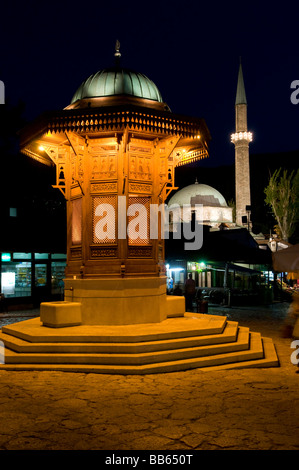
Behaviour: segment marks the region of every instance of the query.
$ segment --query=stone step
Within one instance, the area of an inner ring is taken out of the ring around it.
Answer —
[[[186,347],[179,349],[175,349],[136,353],[96,353],[92,352],[86,353],[60,353],[52,352],[48,344],[49,352],[47,353],[36,352],[34,353],[25,352],[17,353],[7,348],[5,350],[5,361],[7,364],[14,363],[38,363],[83,364],[116,365],[127,365],[134,364],[138,365],[172,361],[218,355],[237,351],[240,352],[249,349],[249,329],[240,327],[239,328],[237,340],[233,342],[191,347]]]
[[[244,361],[236,362],[225,364],[218,366],[214,366],[208,368],[211,371],[234,369],[257,368],[262,368],[279,367],[280,363],[275,346],[271,338],[262,337],[264,356],[263,358],[252,360],[254,361]]]
[[[50,328],[43,326],[39,318],[34,318],[2,327],[2,332],[9,335],[34,343],[63,343],[113,343],[135,343],[147,341],[153,341],[192,337],[198,336],[223,334],[227,321],[226,316],[211,315],[189,314],[187,312],[183,318],[170,318],[160,323],[125,325],[86,325],[58,328]]]
[[[207,371],[252,367],[276,367],[280,365],[271,339],[260,338],[259,333],[255,339],[254,334],[248,351],[229,353],[206,357],[187,359],[155,364],[135,365],[106,365],[84,364],[57,364],[53,363],[49,364],[4,364],[0,366],[0,369],[10,370],[51,371],[79,372],[84,373],[95,373],[118,374],[126,375],[137,374],[165,373],[193,369],[195,368]],[[261,344],[257,339],[261,339]]]
[[[43,326],[39,319],[32,319],[4,327],[0,333],[0,339],[5,345],[4,364],[0,364],[0,370],[38,370],[103,373],[112,374],[146,374],[179,371],[197,368],[204,370],[215,370],[252,367],[276,367],[280,364],[271,339],[261,337],[260,333],[250,332],[248,328],[240,326],[237,322],[227,321],[226,317],[214,315],[187,314],[182,318],[168,319],[158,324],[128,325],[115,326],[83,325],[56,329]]]
[[[52,343],[48,342],[42,343],[31,342],[6,333],[0,332],[0,339],[8,349],[20,353],[107,353],[111,354],[126,353],[130,354],[187,348],[224,343],[231,343],[237,340],[238,330],[238,323],[229,321],[225,325],[224,329],[222,333],[197,336],[178,337],[178,338],[150,341],[135,342],[131,343],[127,342],[122,343],[110,342],[112,343],[105,342],[101,343],[89,342],[78,343],[70,342]]]

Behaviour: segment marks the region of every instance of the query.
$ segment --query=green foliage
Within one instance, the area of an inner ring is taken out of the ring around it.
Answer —
[[[233,209],[232,214],[233,222],[236,222],[236,204],[234,199],[230,199],[232,200],[229,200],[227,204],[228,204],[229,207]]]
[[[273,173],[270,177],[268,186],[264,190],[266,196],[265,201],[272,209],[275,218],[278,226],[277,229],[281,235],[281,236],[286,242],[294,232],[299,219],[299,169],[297,172],[293,171],[289,174],[287,170],[283,170],[280,168]]]

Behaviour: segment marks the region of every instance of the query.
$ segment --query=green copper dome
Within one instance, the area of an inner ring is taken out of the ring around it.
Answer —
[[[127,69],[116,66],[115,67],[107,68],[92,75],[83,82],[77,90],[72,99],[71,104],[83,99],[106,97],[118,95],[127,95],[144,99],[154,100],[160,103],[163,102],[161,94],[155,84],[143,74]]]

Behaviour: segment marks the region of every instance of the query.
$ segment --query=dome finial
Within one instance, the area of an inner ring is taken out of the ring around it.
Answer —
[[[198,184],[198,180],[196,176],[195,183],[196,184]]]
[[[120,65],[120,59],[121,55],[120,50],[120,43],[117,39],[116,41],[115,48],[115,54],[114,52],[115,59],[115,63],[116,67],[119,67]]]
[[[115,48],[115,52],[114,56],[115,56],[117,64],[119,61],[121,56],[120,49],[120,43],[117,39],[116,41]]]

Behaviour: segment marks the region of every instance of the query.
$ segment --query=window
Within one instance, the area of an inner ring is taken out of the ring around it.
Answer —
[[[31,262],[9,262],[11,263],[2,264],[1,271],[1,292],[7,297],[25,297],[31,295]]]
[[[62,254],[58,253],[59,254],[52,254],[51,257],[52,260],[66,260],[66,254]]]
[[[80,198],[81,199],[76,199],[72,201],[72,243],[75,244],[81,244],[82,242],[82,199]]]
[[[150,214],[150,197],[129,197],[128,218],[128,245],[150,245],[150,222],[149,218]]]
[[[17,208],[9,208],[9,216],[12,217],[17,217]]]
[[[64,286],[65,271],[66,263],[62,261],[56,261],[51,263],[51,293],[52,295],[63,294]]]
[[[19,260],[27,259],[31,259],[31,253],[24,253],[17,252],[13,253],[13,259],[15,260],[21,259]]]
[[[116,196],[99,196],[93,198],[93,242],[98,243],[107,244],[116,242]]]
[[[46,287],[47,283],[47,264],[36,264],[35,267],[35,287]]]
[[[35,253],[34,257],[36,258],[34,259],[47,259],[49,258],[49,254],[47,253]]]
[[[7,262],[11,261],[11,253],[2,253],[1,256],[1,261],[3,262]]]

